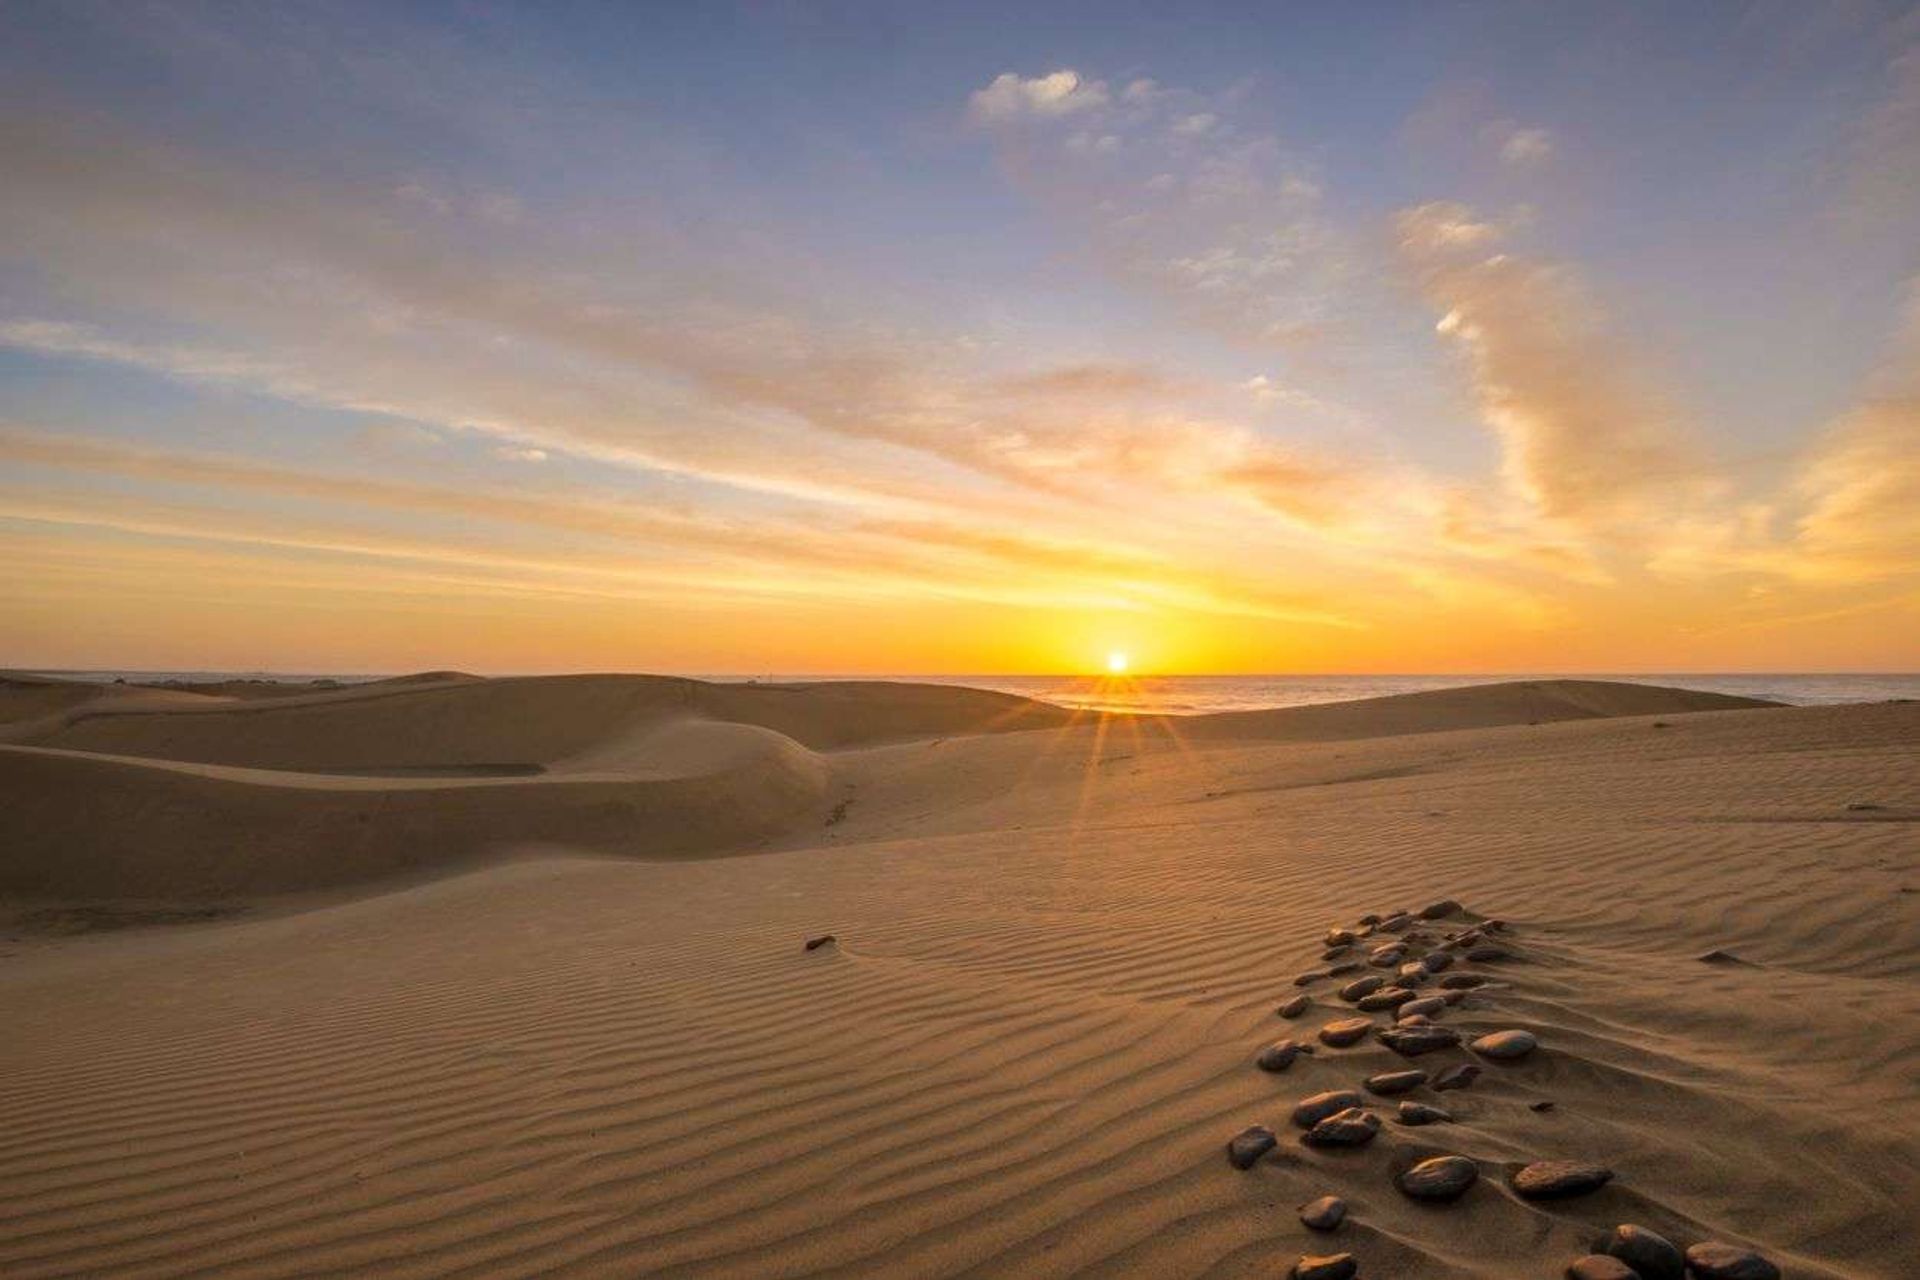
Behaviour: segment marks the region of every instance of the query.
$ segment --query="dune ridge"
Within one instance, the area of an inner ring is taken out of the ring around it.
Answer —
[[[1021,1275],[1274,1275],[1304,1252],[1354,1251],[1366,1277],[1551,1276],[1615,1222],[1760,1247],[1794,1278],[1896,1280],[1920,1266],[1920,976],[1920,707],[1727,708],[1596,717],[1572,690],[1560,718],[1357,737],[1335,716],[1315,738],[1119,717],[1066,717],[1026,731],[792,735],[775,726],[672,720],[723,736],[646,755],[662,773],[733,753],[742,727],[796,744],[833,771],[817,808],[748,857],[574,857],[559,843],[544,854],[299,912],[77,940],[14,938],[1,968],[0,1273],[14,1275]],[[1408,1095],[1453,1110],[1453,1124],[1385,1130],[1355,1151],[1300,1147],[1286,1116],[1298,1097],[1407,1065],[1372,1040],[1267,1074],[1252,1065],[1260,1046],[1351,1012],[1326,983],[1297,988],[1328,926],[1447,896],[1510,922],[1512,960],[1478,967],[1497,982],[1441,1019],[1467,1034],[1522,1027],[1542,1048],[1459,1093]],[[1475,1160],[1482,1183],[1444,1209],[1406,1200],[1387,1176],[1395,1160],[1443,1149]],[[1617,1177],[1591,1197],[1535,1204],[1509,1192],[1507,1173],[1529,1159],[1599,1160]],[[180,765],[36,745],[9,757],[225,782],[242,764]],[[1281,1133],[1280,1150],[1245,1173],[1228,1166],[1223,1142],[1251,1122]],[[479,796],[542,778],[414,778],[398,791]],[[1350,1219],[1331,1237],[1308,1232],[1293,1207],[1323,1193],[1347,1199]],[[613,735],[554,760],[637,772]],[[309,775],[298,787],[389,788],[393,779]],[[468,753],[475,765],[503,763],[504,736]],[[1291,1021],[1274,1008],[1300,989],[1312,1007]],[[247,748],[283,750],[276,728]]]

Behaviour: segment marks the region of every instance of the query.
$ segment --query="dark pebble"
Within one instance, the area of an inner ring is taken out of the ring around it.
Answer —
[[[1448,975],[1440,980],[1441,988],[1449,990],[1467,990],[1484,985],[1490,980],[1478,974],[1462,973]]]
[[[1403,913],[1396,913],[1379,923],[1378,928],[1385,932],[1402,932],[1411,926],[1413,922],[1411,915]]]
[[[1327,962],[1334,961],[1351,950],[1351,944],[1344,943],[1337,946],[1329,947],[1324,950],[1320,959]]]
[[[1413,1057],[1457,1045],[1461,1039],[1459,1033],[1451,1028],[1432,1025],[1389,1028],[1379,1034],[1379,1040],[1390,1049],[1404,1057]]]
[[[1384,976],[1372,975],[1354,980],[1341,987],[1338,993],[1341,999],[1351,1003],[1359,1000],[1383,988],[1387,984]]]
[[[1588,1194],[1599,1189],[1612,1180],[1614,1173],[1603,1166],[1569,1161],[1542,1161],[1526,1165],[1513,1173],[1510,1180],[1513,1190],[1523,1198],[1531,1200],[1563,1199]]]
[[[1426,1104],[1413,1101],[1401,1101],[1398,1105],[1397,1119],[1401,1124],[1412,1127],[1453,1121],[1453,1115],[1443,1109]]]
[[[1781,1273],[1777,1266],[1759,1254],[1720,1242],[1710,1241],[1691,1246],[1685,1252],[1685,1260],[1693,1276],[1701,1280],[1780,1280]]]
[[[1466,959],[1473,962],[1487,963],[1504,961],[1512,957],[1504,948],[1490,945],[1476,945],[1466,952]]]
[[[1531,1033],[1520,1030],[1507,1030],[1482,1036],[1472,1041],[1468,1047],[1475,1053],[1492,1060],[1501,1061],[1513,1061],[1526,1057],[1538,1047],[1538,1041]]]
[[[1370,1142],[1379,1131],[1381,1123],[1377,1116],[1360,1108],[1351,1108],[1319,1121],[1301,1139],[1311,1146],[1359,1146]]]
[[[1357,936],[1352,930],[1341,928],[1334,928],[1327,931],[1322,944],[1329,948],[1350,946],[1357,940]]]
[[[1281,1072],[1290,1067],[1295,1059],[1303,1053],[1312,1054],[1312,1046],[1292,1039],[1284,1039],[1264,1047],[1256,1058],[1256,1064],[1261,1070],[1269,1072]]]
[[[1403,987],[1396,986],[1383,988],[1360,998],[1356,1003],[1358,1008],[1364,1011],[1377,1011],[1395,1008],[1417,998],[1417,992]]]
[[[810,952],[828,945],[837,945],[837,938],[833,935],[829,934],[807,939],[804,944],[804,950]]]
[[[1529,1109],[1535,1112],[1543,1113],[1553,1110],[1556,1104],[1551,1100],[1540,1100],[1530,1104]]]
[[[1391,1096],[1410,1091],[1427,1082],[1428,1074],[1420,1069],[1377,1074],[1367,1078],[1362,1085],[1369,1092],[1384,1096]]]
[[[1631,1224],[1623,1224],[1615,1227],[1612,1233],[1600,1246],[1600,1251],[1627,1263],[1645,1280],[1685,1280],[1686,1261],[1680,1249],[1670,1241],[1647,1228]]]
[[[1320,1256],[1302,1255],[1294,1266],[1292,1272],[1293,1280],[1351,1280],[1359,1274],[1358,1264],[1351,1253]]]
[[[1365,966],[1356,960],[1331,966],[1327,971],[1329,977],[1338,977],[1361,971]]]
[[[1420,964],[1430,973],[1439,973],[1450,967],[1453,962],[1453,956],[1447,951],[1436,951],[1424,957]]]
[[[1304,987],[1330,976],[1323,969],[1299,974],[1294,980],[1294,986]]]
[[[1379,924],[1382,918],[1380,915],[1373,913],[1368,913],[1359,918],[1358,923],[1363,926],[1374,926]]]
[[[1346,1047],[1357,1043],[1365,1038],[1376,1025],[1369,1018],[1338,1019],[1322,1027],[1318,1033],[1321,1041],[1331,1047]]]
[[[1751,963],[1728,951],[1715,949],[1696,957],[1701,963],[1724,965],[1745,966]]]
[[[1331,1231],[1338,1227],[1346,1216],[1348,1209],[1346,1202],[1338,1197],[1328,1195],[1318,1198],[1301,1206],[1298,1211],[1300,1219],[1310,1229],[1321,1231]]]
[[[1638,1272],[1618,1259],[1603,1254],[1591,1254],[1577,1259],[1568,1265],[1565,1272],[1566,1280],[1642,1280]]]
[[[1435,1016],[1441,1013],[1447,1006],[1447,1002],[1443,997],[1429,996],[1416,999],[1399,1006],[1399,1012],[1402,1017],[1413,1015]]]
[[[1312,997],[1306,994],[1300,994],[1289,999],[1280,1005],[1276,1011],[1278,1016],[1289,1018],[1294,1018],[1305,1012],[1312,1005]]]
[[[1442,919],[1450,915],[1458,913],[1461,909],[1461,904],[1453,900],[1449,899],[1431,904],[1421,910],[1419,914],[1421,919],[1430,920]]]
[[[1445,1068],[1434,1077],[1431,1086],[1435,1091],[1444,1091],[1469,1088],[1482,1072],[1482,1068],[1473,1063],[1463,1063]]]
[[[1458,1156],[1441,1156],[1422,1160],[1397,1176],[1396,1184],[1403,1193],[1412,1198],[1425,1201],[1450,1202],[1464,1194],[1478,1180],[1478,1168],[1472,1160]]]
[[[1349,1109],[1361,1107],[1364,1101],[1360,1094],[1352,1090],[1334,1090],[1311,1095],[1300,1099],[1292,1113],[1291,1120],[1297,1127],[1308,1129],[1328,1117]]]
[[[1236,1169],[1246,1170],[1277,1145],[1277,1138],[1268,1128],[1256,1125],[1246,1129],[1231,1139],[1226,1147],[1230,1162]]]

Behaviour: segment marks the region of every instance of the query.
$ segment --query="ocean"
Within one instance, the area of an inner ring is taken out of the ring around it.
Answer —
[[[951,684],[1018,694],[1068,707],[1168,714],[1195,714],[1306,705],[1511,680],[1564,678],[1613,680],[1662,685],[1766,699],[1794,705],[1810,705],[1920,699],[1920,673],[1838,674],[1697,674],[1647,673],[1594,675],[1269,675],[1094,677],[993,675],[880,675],[851,677],[783,673],[756,676],[704,675],[696,678],[720,681],[788,682],[853,678]],[[33,674],[102,681],[124,678],[130,682],[239,680],[246,679],[304,682],[325,679],[351,684],[384,678],[374,674],[241,672],[229,671],[40,671]]]

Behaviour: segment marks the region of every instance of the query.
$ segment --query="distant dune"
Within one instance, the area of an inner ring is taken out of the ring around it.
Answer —
[[[900,684],[733,685],[629,675],[491,680],[443,676],[253,696],[0,681],[0,1069],[0,1275],[78,1275],[1283,1275],[1302,1253],[1354,1252],[1364,1280],[1553,1276],[1616,1224],[1761,1250],[1796,1280],[1905,1280],[1920,1271],[1920,845],[1920,704],[1795,708],[1607,681],[1531,681],[1263,712],[1184,718],[1101,716],[970,689]],[[1407,1058],[1382,1039],[1396,1015],[1340,993],[1356,974],[1414,984],[1443,1042]],[[1301,1098],[1347,1088],[1380,1124],[1357,1148],[1314,1146],[1291,1119]],[[1414,1202],[1394,1176],[1436,1155],[1465,1156],[1478,1179],[1454,1204]],[[1532,1200],[1517,1171],[1537,1160],[1602,1166],[1578,1197]],[[1438,916],[1327,950],[1329,929],[1431,903]],[[1243,1171],[1227,1160],[1227,1139],[1261,1124],[1278,1145]],[[1349,1205],[1337,1232],[1309,1231],[1294,1207],[1328,1194]],[[1526,1031],[1538,1048],[1507,1061],[1467,1046],[1494,1031]],[[1322,1026],[1358,1016],[1367,1026],[1350,1048],[1322,1042]],[[1370,954],[1381,937],[1408,941],[1416,973]],[[1441,1069],[1479,1067],[1470,1088],[1438,1090]]]

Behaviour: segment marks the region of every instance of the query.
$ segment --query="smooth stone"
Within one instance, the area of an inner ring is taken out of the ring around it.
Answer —
[[[1429,905],[1421,910],[1419,914],[1421,919],[1430,920],[1441,919],[1461,911],[1461,904],[1454,900],[1446,899]]]
[[[1295,1264],[1291,1273],[1295,1280],[1351,1280],[1359,1274],[1358,1263],[1350,1252],[1341,1254],[1320,1256],[1302,1255]]]
[[[1379,924],[1382,918],[1381,916],[1375,913],[1368,913],[1359,918],[1358,924],[1362,926],[1373,926]]]
[[[1413,922],[1412,917],[1404,912],[1399,912],[1380,922],[1379,929],[1386,932],[1400,932],[1410,927]]]
[[[1422,961],[1413,961],[1401,965],[1396,972],[1401,985],[1415,987],[1424,983],[1431,974]]]
[[[1588,1194],[1601,1188],[1614,1178],[1613,1171],[1602,1166],[1572,1161],[1542,1161],[1526,1165],[1513,1173],[1510,1180],[1513,1190],[1523,1198],[1531,1200],[1561,1199]]]
[[[1643,1280],[1639,1273],[1620,1260],[1604,1254],[1591,1254],[1577,1259],[1568,1265],[1565,1272],[1566,1280]]]
[[[1351,981],[1342,987],[1338,993],[1341,999],[1350,1003],[1355,1002],[1383,988],[1387,984],[1384,976],[1372,975]]]
[[[1474,988],[1462,988],[1441,991],[1440,997],[1448,1007],[1459,1005],[1468,998]]]
[[[1312,997],[1306,994],[1299,994],[1280,1005],[1276,1011],[1278,1016],[1289,1018],[1294,1018],[1305,1012],[1312,1005]]]
[[[1425,956],[1420,963],[1430,973],[1439,973],[1451,966],[1453,962],[1453,957],[1450,953],[1443,951],[1437,951]]]
[[[1328,930],[1322,944],[1329,948],[1350,946],[1357,940],[1357,936],[1352,930],[1337,927]]]
[[[807,939],[804,944],[804,951],[811,952],[827,945],[837,945],[837,939],[832,933]]]
[[[1388,964],[1398,964],[1408,949],[1404,942],[1396,941],[1371,948],[1368,953],[1369,961],[1379,967],[1384,967]]]
[[[1474,1063],[1463,1063],[1445,1068],[1434,1077],[1431,1086],[1435,1091],[1444,1091],[1469,1088],[1482,1072],[1482,1068]]]
[[[1417,993],[1409,989],[1397,986],[1384,988],[1369,994],[1357,1001],[1357,1007],[1364,1011],[1377,1011],[1395,1008],[1416,998]]]
[[[1504,932],[1508,927],[1507,922],[1498,918],[1485,920],[1478,926],[1480,930],[1489,933]]]
[[[1405,1027],[1428,1026],[1434,1025],[1432,1019],[1422,1014],[1402,1014],[1396,1018],[1395,1027]]]
[[[1327,972],[1329,977],[1339,977],[1361,971],[1365,966],[1356,960],[1330,966]]]
[[[1339,1019],[1322,1027],[1318,1033],[1321,1041],[1331,1047],[1347,1047],[1363,1040],[1372,1030],[1375,1024],[1368,1018]]]
[[[1404,1057],[1413,1057],[1457,1045],[1461,1039],[1459,1033],[1451,1028],[1433,1025],[1389,1028],[1379,1034],[1379,1040],[1390,1049]]]
[[[1666,1238],[1646,1228],[1632,1224],[1622,1224],[1615,1227],[1612,1233],[1600,1246],[1600,1251],[1621,1260],[1629,1265],[1645,1280],[1685,1280],[1686,1260],[1679,1248]]]
[[[1470,1050],[1486,1058],[1498,1061],[1514,1061],[1525,1057],[1538,1047],[1538,1041],[1531,1033],[1520,1030],[1508,1030],[1482,1036],[1472,1041],[1469,1046]]]
[[[1294,980],[1294,985],[1301,987],[1307,986],[1317,981],[1323,980],[1329,976],[1323,969],[1299,974]]]
[[[1312,1054],[1313,1046],[1291,1039],[1284,1039],[1264,1047],[1256,1058],[1256,1064],[1261,1070],[1269,1072],[1281,1072],[1290,1067],[1295,1059],[1303,1053]]]
[[[1349,943],[1343,943],[1325,949],[1320,959],[1328,962],[1333,961],[1350,951],[1353,946]]]
[[[1384,1096],[1390,1096],[1410,1091],[1427,1082],[1428,1074],[1424,1071],[1416,1069],[1378,1074],[1365,1079],[1362,1086],[1369,1092]]]
[[[1303,1137],[1303,1141],[1312,1146],[1359,1146],[1371,1141],[1382,1125],[1378,1117],[1360,1108],[1349,1108],[1319,1121]]]
[[[1485,963],[1490,962],[1499,962],[1511,958],[1511,954],[1503,948],[1489,945],[1477,945],[1468,950],[1465,957],[1468,961]]]
[[[1464,1194],[1478,1180],[1478,1168],[1472,1160],[1458,1156],[1441,1156],[1422,1160],[1397,1176],[1396,1184],[1403,1193],[1412,1198],[1425,1201],[1450,1202]]]
[[[1291,1115],[1292,1123],[1303,1129],[1309,1129],[1328,1117],[1349,1109],[1361,1107],[1364,1101],[1358,1092],[1351,1090],[1334,1090],[1303,1097],[1296,1105]]]
[[[1244,1130],[1231,1139],[1226,1147],[1230,1162],[1236,1169],[1246,1170],[1277,1145],[1277,1138],[1271,1131],[1263,1126],[1254,1125]]]
[[[1401,1101],[1398,1105],[1397,1119],[1401,1124],[1414,1127],[1453,1121],[1453,1115],[1443,1109],[1426,1104],[1413,1101]]]
[[[1693,1245],[1685,1251],[1685,1260],[1692,1274],[1700,1280],[1780,1280],[1781,1273],[1777,1266],[1759,1254],[1717,1241],[1709,1241]]]
[[[1553,1110],[1557,1104],[1552,1100],[1540,1100],[1529,1104],[1529,1109],[1534,1112],[1541,1113],[1547,1112]]]
[[[1433,1016],[1443,1011],[1447,1004],[1443,997],[1435,996],[1428,996],[1416,999],[1400,1006],[1400,1016],[1420,1015]]]
[[[1331,1231],[1338,1227],[1344,1219],[1348,1210],[1346,1202],[1338,1197],[1329,1195],[1320,1197],[1301,1206],[1298,1211],[1300,1219],[1310,1229],[1321,1231]]]
[[[1462,973],[1456,973],[1442,978],[1439,985],[1444,989],[1453,990],[1467,990],[1484,985],[1490,980],[1478,974]]]

